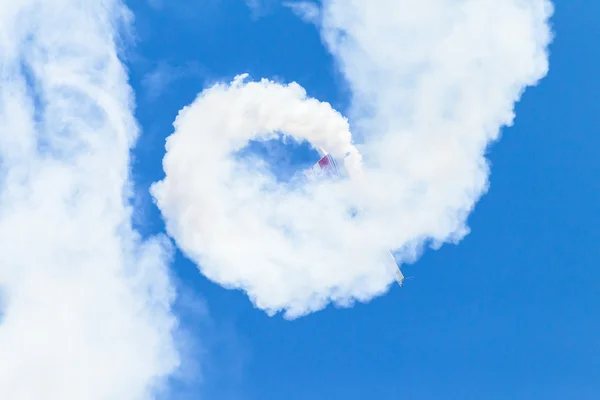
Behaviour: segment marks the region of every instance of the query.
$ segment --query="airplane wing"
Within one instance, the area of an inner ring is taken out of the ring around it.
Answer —
[[[390,251],[390,255],[392,259],[393,263],[395,267],[395,279],[399,286],[402,287],[403,287],[404,276],[401,271],[396,262],[391,252]]]

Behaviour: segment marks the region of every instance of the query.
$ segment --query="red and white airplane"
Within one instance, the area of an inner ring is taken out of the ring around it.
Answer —
[[[304,171],[309,179],[317,179],[327,177],[338,179],[342,178],[344,171],[340,169],[336,161],[333,156],[322,149],[318,148],[316,149],[321,157],[318,162],[313,165],[311,169]]]
[[[320,148],[316,149],[321,157],[318,162],[313,165],[309,170],[305,171],[306,177],[312,180],[315,179],[329,178],[340,179],[348,175],[347,174],[342,166],[340,166],[333,156]],[[395,278],[400,287],[403,287],[404,276],[403,275],[391,252],[389,253],[390,259],[390,266],[393,266],[395,270]],[[342,161],[341,165],[343,165]]]

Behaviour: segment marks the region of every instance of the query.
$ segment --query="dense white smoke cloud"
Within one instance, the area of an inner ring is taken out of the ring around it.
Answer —
[[[387,248],[396,249],[399,263],[415,258],[428,240],[437,245],[458,241],[467,233],[466,218],[488,185],[488,166],[484,156],[487,145],[498,137],[501,126],[512,124],[514,104],[527,86],[535,84],[548,72],[547,47],[551,38],[548,20],[552,12],[551,2],[544,0],[324,0],[319,16],[322,36],[352,90],[352,106],[349,112],[356,144],[363,158],[362,172],[347,182],[303,185],[278,185],[272,175],[258,164],[236,160],[235,153],[251,138],[268,138],[278,131],[323,147],[338,157],[350,150],[360,162],[344,119],[326,104],[307,99],[298,84],[287,86],[266,81],[217,85],[205,91],[179,115],[164,158],[165,179],[154,186],[152,191],[166,220],[169,233],[206,276],[224,286],[244,289],[256,305],[270,313],[284,309],[289,318],[317,310],[331,301],[344,305],[356,299],[364,301],[384,292],[393,279],[393,272],[381,258]],[[361,211],[356,218],[350,218],[347,212],[352,206]]]
[[[13,400],[36,399],[148,399],[164,388],[164,378],[176,369],[179,362],[173,339],[176,321],[170,311],[173,294],[166,267],[171,251],[166,240],[158,238],[143,242],[130,225],[131,212],[127,203],[129,150],[137,137],[137,128],[132,116],[132,98],[125,71],[116,55],[116,27],[127,22],[129,15],[120,2],[108,0],[20,0],[2,2],[0,9],[0,287],[3,306],[0,322],[0,398]]]

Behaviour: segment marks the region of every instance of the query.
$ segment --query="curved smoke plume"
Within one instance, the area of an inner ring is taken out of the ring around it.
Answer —
[[[16,400],[43,399],[99,399],[132,400],[153,398],[164,386],[165,378],[177,368],[179,359],[173,338],[176,321],[170,310],[173,294],[167,272],[170,250],[167,241],[159,238],[143,241],[131,226],[128,193],[129,150],[137,137],[137,127],[132,115],[131,94],[125,71],[117,56],[115,27],[127,22],[128,12],[119,1],[20,0],[0,3],[0,269],[0,289],[2,300],[0,324],[0,398]]]
[[[346,121],[328,105],[306,97],[298,84],[282,85],[267,81],[245,82],[238,78],[230,85],[218,84],[201,93],[192,105],[182,110],[175,123],[175,131],[168,139],[164,166],[166,178],[153,186],[153,193],[167,223],[169,233],[206,276],[224,286],[244,289],[257,306],[271,313],[284,309],[290,318],[323,308],[330,301],[345,305],[356,299],[364,301],[384,292],[394,277],[381,255],[394,248],[399,263],[417,257],[424,243],[458,242],[468,231],[466,218],[488,185],[488,167],[485,157],[486,146],[498,137],[501,127],[512,124],[514,105],[526,87],[534,84],[548,72],[547,47],[551,38],[548,21],[553,9],[547,0],[325,0],[319,15],[322,36],[352,90],[352,105],[347,112],[354,131],[353,140]],[[251,139],[271,137],[279,132],[324,148],[337,157],[351,151],[356,174],[349,180],[319,184],[281,184],[259,163],[239,160],[235,154]],[[361,210],[354,218],[348,215],[349,208]]]

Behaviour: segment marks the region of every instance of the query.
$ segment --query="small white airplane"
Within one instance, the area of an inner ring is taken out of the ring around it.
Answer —
[[[348,175],[342,167],[340,168],[339,164],[332,155],[320,148],[316,148],[316,149],[321,157],[318,162],[313,165],[309,170],[305,171],[307,178],[312,180],[316,179],[327,178],[340,179]],[[404,276],[403,275],[391,252],[389,254],[391,260],[390,263],[390,267],[393,267],[395,271],[395,279],[399,286],[403,287]],[[341,165],[343,165],[342,161]]]

